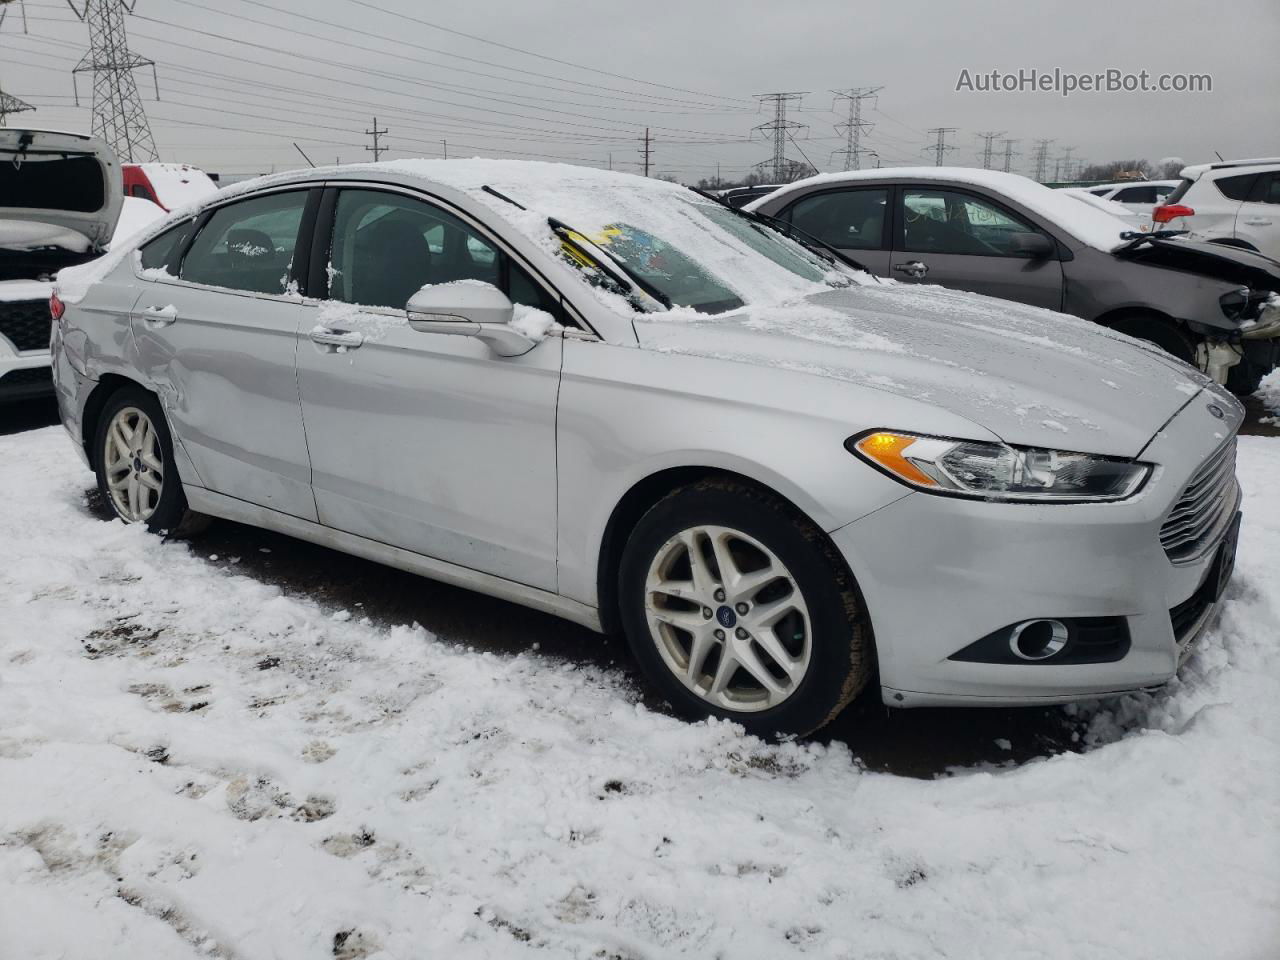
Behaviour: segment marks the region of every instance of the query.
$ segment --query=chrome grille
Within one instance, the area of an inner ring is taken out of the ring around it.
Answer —
[[[1161,527],[1160,539],[1167,556],[1175,563],[1190,561],[1201,556],[1215,544],[1234,516],[1241,496],[1235,475],[1237,440],[1233,437],[1206,460],[1192,477]]]

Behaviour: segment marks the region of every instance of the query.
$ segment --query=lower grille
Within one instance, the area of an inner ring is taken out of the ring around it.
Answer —
[[[11,371],[7,374],[0,376],[0,389],[22,386],[36,386],[45,385],[52,386],[51,368],[47,367],[38,367]]]
[[[1239,487],[1235,476],[1236,454],[1236,439],[1232,437],[1208,458],[1194,474],[1161,527],[1160,540],[1168,558],[1175,563],[1190,561],[1201,556],[1215,544],[1233,517],[1240,498]]]
[[[0,302],[0,336],[5,336],[19,351],[48,350],[53,329],[48,300],[26,300],[10,302]]]
[[[1211,586],[1207,583],[1189,598],[1171,609],[1169,613],[1176,642],[1180,646],[1186,642],[1212,604]]]

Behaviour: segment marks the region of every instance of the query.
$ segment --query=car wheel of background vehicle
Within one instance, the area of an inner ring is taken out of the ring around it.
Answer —
[[[1184,362],[1194,365],[1195,353],[1195,340],[1191,335],[1166,319],[1140,314],[1121,316],[1109,324],[1110,328],[1132,337],[1152,343]]]
[[[151,532],[190,535],[207,526],[208,518],[189,510],[174,464],[172,441],[161,407],[153,395],[139,388],[125,388],[112,395],[102,410],[95,437],[94,460],[100,494],[115,514],[127,523],[145,523]]]
[[[753,734],[807,733],[829,722],[865,685],[872,671],[873,640],[862,599],[843,559],[820,530],[783,500],[740,481],[704,480],[667,495],[641,518],[626,544],[619,575],[620,614],[632,649],[645,675],[681,715],[694,720],[714,716],[735,720]]]

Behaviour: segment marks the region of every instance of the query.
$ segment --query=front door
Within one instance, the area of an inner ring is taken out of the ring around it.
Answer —
[[[1025,219],[985,198],[958,190],[919,186],[899,187],[891,261],[892,278],[909,283],[931,283],[1057,310],[1063,307],[1063,275],[1058,257],[1034,259],[1015,251],[1013,237],[1020,233],[1044,233]]]
[[[304,332],[299,343],[298,374],[320,523],[354,534],[538,588],[556,588],[556,408],[563,340],[550,336],[521,357],[501,358],[480,341],[460,336],[417,332],[409,327],[404,306],[420,286],[466,280],[491,283],[507,292],[520,309],[560,309],[539,286],[479,230],[443,208],[404,193],[348,187],[338,192],[327,262],[330,289],[312,330]]]
[[[316,309],[291,294],[291,271],[309,191],[295,190],[252,197],[216,208],[199,230],[183,260],[177,278],[166,278],[160,270],[149,271],[130,320],[140,368],[155,387],[179,441],[196,467],[202,487],[307,520],[316,518],[295,370],[298,331],[313,326]]]

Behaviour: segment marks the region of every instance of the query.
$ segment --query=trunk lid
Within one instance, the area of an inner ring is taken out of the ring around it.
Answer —
[[[1009,443],[1125,457],[1137,456],[1156,431],[1211,381],[1195,369],[1142,342],[1070,316],[982,296],[937,288],[889,284],[836,290],[778,306],[753,308],[715,317],[637,320],[635,325],[642,347],[811,373],[930,403],[979,424]],[[912,429],[912,424],[882,423],[886,429]]]
[[[0,127],[0,255],[22,255],[44,250],[59,249],[81,254],[100,252],[110,241],[121,210],[123,194],[122,175],[113,150],[100,138],[71,133]]]

